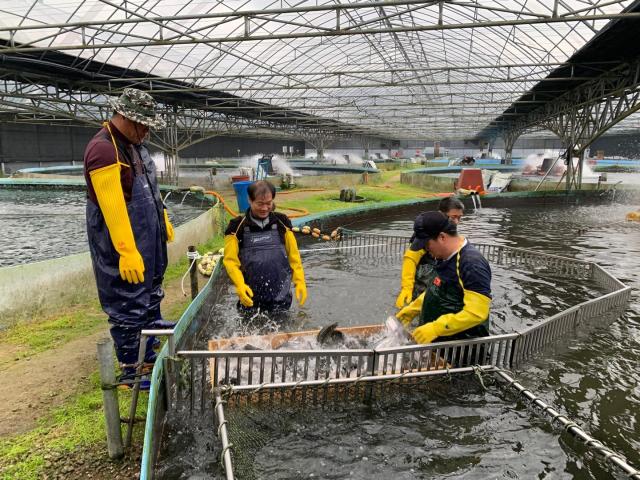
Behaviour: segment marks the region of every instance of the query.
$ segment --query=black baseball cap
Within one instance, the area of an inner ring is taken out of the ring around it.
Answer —
[[[457,227],[455,223],[451,222],[445,214],[439,211],[433,211],[429,212],[425,212],[417,216],[414,222],[414,233],[411,239],[411,249],[416,251],[425,248],[428,240],[436,238],[439,234],[443,232],[454,235],[457,233]]]

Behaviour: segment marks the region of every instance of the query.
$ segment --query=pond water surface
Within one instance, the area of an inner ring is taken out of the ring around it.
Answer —
[[[88,251],[85,218],[86,194],[81,191],[18,189],[0,189],[0,267],[45,260]],[[181,203],[183,194],[169,197],[168,204],[170,217],[175,225],[179,225],[199,215],[204,210],[187,202]]]
[[[435,478],[494,479],[598,479],[623,477],[611,475],[600,461],[582,453],[583,449],[494,385],[485,392],[474,378],[434,382],[431,388],[416,389],[408,394],[381,396],[373,406],[357,403],[263,411],[227,409],[230,423],[241,425],[235,435],[238,451],[246,453],[237,465],[247,478],[280,479],[317,478],[392,479]],[[629,308],[618,320],[593,319],[594,328],[570,336],[514,372],[522,383],[636,466],[640,464],[640,310],[635,291]],[[506,208],[487,208],[464,216],[460,231],[472,241],[520,247],[596,262],[635,290],[640,288],[640,224],[623,222],[628,205],[617,204],[589,206],[537,206]],[[336,322],[343,326],[380,323],[397,309],[393,306],[399,286],[400,263],[371,258],[311,252],[302,254],[310,297],[304,308],[294,307],[288,322],[279,327],[288,330],[310,329]],[[493,265],[492,333],[518,331],[566,308],[598,295],[600,290],[593,283],[537,275],[527,271]],[[157,477],[164,479],[223,478],[217,462],[220,453],[210,418],[169,418]],[[235,313],[235,297],[231,289],[209,313],[208,336],[219,337],[264,330],[264,325],[244,325]],[[352,222],[348,229],[409,236],[416,212],[384,215],[377,219]]]

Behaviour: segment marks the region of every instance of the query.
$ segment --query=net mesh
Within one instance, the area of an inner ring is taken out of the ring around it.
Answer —
[[[380,381],[365,385],[352,384],[277,390],[268,392],[248,393],[229,392],[225,394],[225,414],[228,438],[232,446],[231,451],[234,478],[241,480],[256,480],[266,477],[259,464],[263,450],[277,439],[298,437],[304,433],[302,426],[320,427],[314,421],[331,422],[334,416],[342,417],[362,414],[362,408],[366,409],[369,418],[382,418],[385,409],[391,407],[396,408],[409,398],[414,402],[417,395],[434,400],[450,401],[452,393],[459,397],[471,392],[481,392],[488,380],[472,373],[462,373],[435,378],[405,379],[398,381]]]

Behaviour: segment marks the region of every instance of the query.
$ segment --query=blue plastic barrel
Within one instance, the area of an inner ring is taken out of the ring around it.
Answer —
[[[240,214],[243,214],[249,207],[248,187],[254,182],[251,181],[241,181],[233,183],[233,186],[236,194],[239,211]]]

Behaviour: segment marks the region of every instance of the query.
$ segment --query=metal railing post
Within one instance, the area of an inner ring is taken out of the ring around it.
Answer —
[[[129,414],[127,431],[125,439],[125,448],[130,448],[133,430],[135,421],[135,417],[140,389],[141,376],[143,369],[146,350],[146,345],[148,337],[147,335],[141,333],[139,343],[138,362],[137,360],[136,369],[135,382],[133,388],[132,397]]]
[[[173,362],[175,357],[175,350],[174,329],[144,329],[140,332],[142,336],[168,337],[168,345],[169,355],[164,359],[165,365],[164,372],[166,388],[165,389],[165,397],[167,409],[171,409],[171,393],[174,376]]]
[[[215,393],[215,404],[214,408],[217,421],[217,430],[218,434],[221,439],[222,449],[221,460],[223,464],[226,480],[234,480],[235,476],[234,475],[231,454],[230,450],[232,446],[228,439],[227,422],[224,415],[223,401],[219,391]]]
[[[103,396],[107,441],[108,454],[111,459],[115,459],[122,458],[124,453],[122,438],[121,425],[117,391],[115,383],[116,379],[113,356],[114,352],[113,343],[110,338],[101,339],[97,344],[97,352]]]
[[[376,372],[376,365],[378,361],[378,353],[374,351],[372,355],[368,356],[367,375],[374,376]],[[367,404],[373,400],[373,391],[374,385],[370,384],[365,387],[365,395],[364,399]]]
[[[196,260],[192,257],[197,254],[196,247],[191,245],[188,248],[188,257],[190,261],[190,271],[189,269],[190,277],[191,295],[192,301],[197,296],[199,291],[197,269]]]

